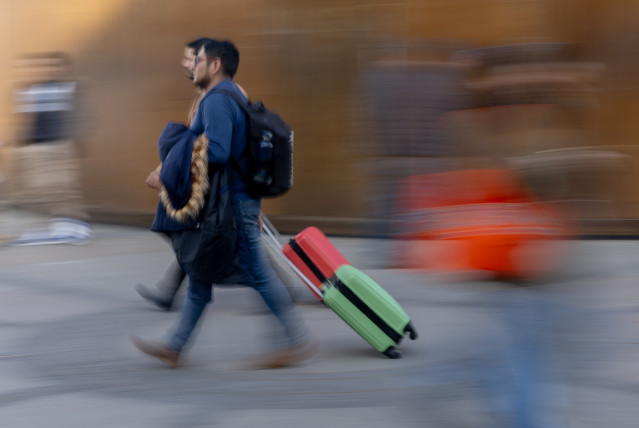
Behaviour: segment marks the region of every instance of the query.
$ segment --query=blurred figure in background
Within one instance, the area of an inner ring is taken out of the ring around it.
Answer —
[[[20,142],[14,153],[13,175],[14,202],[19,205],[44,211],[51,217],[50,226],[46,230],[27,231],[13,241],[11,245],[33,245],[67,243],[80,244],[89,242],[93,237],[90,219],[85,207],[81,187],[78,136],[80,125],[77,114],[77,81],[72,78],[70,57],[63,53],[54,52],[25,56],[18,63],[20,73],[27,83],[17,90],[15,110],[23,130],[19,138]]]
[[[567,179],[570,170],[584,159],[600,158],[608,165],[610,155],[569,149],[592,145],[585,124],[593,104],[592,95],[601,65],[572,59],[566,52],[566,45],[557,43],[530,43],[487,47],[457,52],[454,57],[471,65],[464,81],[471,103],[466,107],[440,113],[434,121],[434,128],[441,140],[458,149],[453,159],[441,159],[430,171],[402,172],[396,194],[400,243],[397,263],[399,267],[476,273],[477,288],[484,286],[481,303],[490,308],[505,337],[497,342],[488,336],[479,338],[477,347],[486,351],[485,362],[475,374],[481,381],[491,412],[500,423],[491,426],[522,428],[566,426],[565,401],[556,372],[560,362],[552,345],[564,319],[565,308],[557,298],[555,289],[545,282],[561,269],[570,250],[563,242],[574,237],[576,228],[574,218],[566,214],[567,202],[575,196],[574,188],[557,198],[563,179]],[[416,103],[410,111],[417,117],[422,113]],[[500,287],[496,281],[513,283]]]

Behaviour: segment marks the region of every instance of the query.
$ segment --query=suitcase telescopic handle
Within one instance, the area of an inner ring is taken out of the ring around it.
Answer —
[[[265,215],[262,212],[261,216],[262,220],[262,227],[263,237],[271,248],[275,249],[279,255],[286,263],[306,284],[310,288],[319,296],[323,295],[322,291],[283,254],[282,249],[282,237]]]
[[[262,213],[260,215],[262,222],[262,230],[268,238],[269,244],[272,248],[280,250],[282,249],[282,243],[281,245],[282,240],[281,236],[277,230],[272,224],[268,218]]]

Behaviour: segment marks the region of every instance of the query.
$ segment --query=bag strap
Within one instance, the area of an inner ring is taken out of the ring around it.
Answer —
[[[215,89],[214,92],[219,92],[228,95],[241,107],[245,114],[249,115],[248,104],[248,100],[243,99],[237,92],[231,90],[225,89]]]

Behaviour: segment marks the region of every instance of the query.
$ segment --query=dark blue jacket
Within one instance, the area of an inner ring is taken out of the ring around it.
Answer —
[[[176,209],[182,208],[190,199],[192,184],[191,165],[194,143],[197,138],[197,134],[183,124],[175,123],[168,123],[159,138],[158,143],[160,158],[162,165],[160,177],[172,206]],[[183,222],[179,222],[169,217],[164,206],[160,200],[151,229],[157,232],[164,232],[191,229],[197,228],[200,218],[192,218]]]
[[[208,160],[211,165],[226,165],[230,167],[234,200],[242,200],[252,198],[246,186],[241,177],[237,176],[230,163],[232,159],[238,162],[239,167],[246,175],[246,156],[242,156],[247,144],[247,120],[246,115],[239,105],[228,95],[218,90],[228,90],[236,92],[240,97],[245,98],[241,92],[232,80],[224,80],[218,84],[203,97],[199,104],[197,112],[190,126],[191,130],[199,135],[204,134],[209,139],[208,150]]]

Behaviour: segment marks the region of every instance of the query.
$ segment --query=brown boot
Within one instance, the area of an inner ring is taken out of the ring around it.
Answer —
[[[282,349],[269,352],[258,359],[249,363],[246,368],[251,369],[270,369],[286,367],[296,364],[313,356],[317,351],[317,346],[315,342],[310,340],[301,345]]]
[[[131,342],[141,351],[146,354],[158,359],[172,368],[177,368],[180,355],[181,354],[171,349],[165,344],[159,341],[151,342],[146,341],[136,336],[131,335]]]

